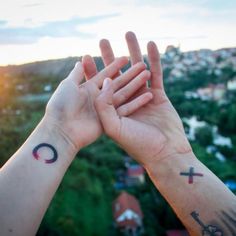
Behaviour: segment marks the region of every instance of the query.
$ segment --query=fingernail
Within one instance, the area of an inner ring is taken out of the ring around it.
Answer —
[[[110,78],[106,78],[105,80],[104,78],[103,85],[102,89],[105,90],[109,88],[110,80]]]
[[[77,61],[75,65],[75,67],[81,66],[81,62],[79,61]]]

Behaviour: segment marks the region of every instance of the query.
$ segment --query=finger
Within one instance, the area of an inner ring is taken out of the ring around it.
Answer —
[[[128,59],[125,57],[122,57],[115,59],[114,62],[113,62],[105,68],[95,76],[91,80],[97,84],[99,88],[101,87],[104,79],[108,77],[111,78],[124,66],[128,63]]]
[[[121,106],[117,109],[117,112],[119,116],[128,116],[130,115],[137,110],[148,103],[153,97],[152,93],[150,92],[148,92],[141,95],[130,102],[125,104]]]
[[[115,59],[115,57],[111,46],[109,41],[106,39],[102,39],[99,44],[101,53],[102,55],[102,57],[105,67],[111,64]],[[115,78],[119,76],[121,74],[119,70],[119,72],[113,76]]]
[[[139,62],[142,62],[143,60],[142,54],[140,49],[138,41],[135,34],[132,32],[127,32],[126,35],[126,39],[130,55],[131,63],[133,65]]]
[[[81,62],[77,62],[75,65],[75,66],[71,72],[70,73],[68,77],[69,80],[71,80],[77,84],[80,84],[82,81],[84,77],[84,70]]]
[[[84,69],[85,76],[86,80],[89,80],[90,79],[97,74],[97,69],[94,59],[89,55],[85,55],[84,57],[83,55],[82,62]]]
[[[119,106],[125,102],[127,102],[129,98],[143,86],[150,77],[150,72],[148,71],[144,71],[141,73],[134,79],[124,87],[114,94],[113,99],[115,107]]]
[[[124,73],[114,80],[113,85],[114,91],[116,91],[121,88],[125,86],[127,84],[134,78],[143,71],[146,67],[146,65],[142,62],[140,62],[133,66]]]
[[[102,39],[99,44],[102,56],[103,61],[105,66],[106,66],[112,63],[115,59],[114,54],[109,41],[106,39]]]
[[[130,55],[131,63],[133,65],[137,63],[142,61],[143,63],[143,59],[139,44],[135,34],[132,32],[130,31],[126,33],[126,39]],[[143,86],[143,90],[145,90],[148,85],[149,84],[146,84]]]
[[[149,42],[147,46],[149,63],[150,65],[150,70],[152,75],[151,78],[151,87],[155,89],[164,89],[163,82],[162,70],[160,56],[159,52],[155,43],[153,42]]]
[[[102,90],[100,94],[96,99],[95,102],[95,108],[102,124],[104,130],[106,134],[113,138],[114,138],[119,134],[120,126],[120,120],[119,118],[112,102],[113,98],[113,94],[114,92],[112,86],[112,80],[110,79],[104,79]]]

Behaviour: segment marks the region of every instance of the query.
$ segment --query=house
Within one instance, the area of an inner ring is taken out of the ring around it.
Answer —
[[[224,97],[226,90],[225,85],[223,84],[218,84],[214,86],[213,87],[213,100],[217,100],[216,101],[220,100]]]
[[[197,93],[202,100],[210,100],[212,97],[212,89],[209,87],[205,87],[207,88],[199,88],[197,91]]]
[[[202,100],[213,100],[217,101],[221,100],[224,96],[226,91],[225,85],[224,84],[220,84],[214,85],[212,84],[207,87],[203,88],[199,88],[197,91],[198,94]]]
[[[143,167],[137,164],[132,164],[127,168],[126,177],[126,185],[129,186],[133,186],[143,184],[145,182],[144,169]]]
[[[212,142],[216,145],[223,146],[228,146],[226,147],[232,148],[233,144],[232,146],[232,142],[230,138],[222,136],[223,135],[217,134],[214,136],[214,141]]]
[[[52,85],[48,84],[44,86],[44,91],[46,92],[50,92],[52,89]]]
[[[180,49],[172,45],[168,45],[165,52],[166,56],[170,57],[168,58],[173,58],[180,53]]]
[[[212,145],[208,145],[210,146],[207,146],[206,151],[208,154],[214,154],[218,151],[217,150],[216,146]]]
[[[196,92],[190,91],[186,91],[185,94],[185,98],[188,99],[195,99],[199,98],[199,96]]]
[[[221,162],[225,162],[226,160],[225,156],[221,153],[219,151],[215,153],[215,157]]]
[[[114,188],[118,190],[121,190],[126,188],[126,171],[122,169],[120,169],[115,172],[116,178],[116,180],[114,184]]]
[[[227,89],[230,90],[236,90],[236,78],[227,82]]]
[[[116,227],[122,231],[125,235],[130,236],[136,236],[140,235],[143,230],[143,222],[142,224],[143,214],[140,205],[137,199],[132,195],[124,191],[117,197],[117,198],[113,203],[113,215]]]
[[[172,77],[174,79],[179,79],[184,77],[184,73],[181,69],[177,68],[173,68],[170,73],[170,77]]]
[[[127,169],[133,162],[133,159],[129,156],[125,156],[123,157],[124,165]]]
[[[189,236],[189,233],[185,230],[169,230],[166,232],[166,236]]]
[[[217,126],[213,126],[213,143],[214,145],[223,146],[228,146],[226,147],[231,148],[233,147],[232,143],[231,138],[227,137],[225,137],[219,134],[218,129],[218,127]]]
[[[197,128],[200,128],[205,126],[208,124],[204,121],[198,121],[196,116],[192,116],[191,118],[183,118],[183,121],[186,122],[186,123],[189,127],[189,129],[187,133],[186,134],[188,139],[194,141],[195,141],[195,132]]]

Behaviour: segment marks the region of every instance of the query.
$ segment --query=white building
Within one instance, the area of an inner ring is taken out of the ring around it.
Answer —
[[[230,90],[236,90],[236,78],[227,82],[227,89]]]
[[[194,141],[195,139],[195,131],[198,127],[199,128],[206,126],[208,124],[204,121],[198,121],[196,117],[197,116],[194,116],[190,118],[183,118],[183,122],[184,120],[189,126],[189,132],[185,135],[187,135],[188,139]]]

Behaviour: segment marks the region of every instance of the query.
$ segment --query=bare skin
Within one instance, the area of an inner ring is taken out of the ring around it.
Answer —
[[[0,235],[35,235],[48,206],[66,171],[78,151],[85,146],[91,143],[101,135],[103,130],[101,124],[94,107],[94,101],[99,94],[104,78],[114,76],[127,62],[127,58],[119,58],[102,71],[93,76],[89,81],[81,84],[84,77],[84,72],[82,63],[78,63],[69,75],[59,86],[48,103],[44,117],[34,131],[22,146],[9,160],[0,170]],[[127,98],[132,96],[150,77],[150,73],[146,71],[144,63],[139,63],[128,71],[118,77],[114,83],[115,92],[114,95],[115,104],[120,111],[119,116],[128,115],[152,99],[152,94],[148,93],[139,96],[137,104],[134,100],[132,107],[126,103]],[[125,109],[127,105],[129,109]]]
[[[103,40],[100,44],[106,67],[103,71],[98,73],[95,64],[90,56],[83,57],[83,66],[79,62],[71,73],[60,85],[48,103],[43,119],[23,145],[0,170],[0,209],[1,235],[35,235],[42,218],[63,176],[79,149],[92,142],[104,131],[117,142],[136,160],[143,164],[153,182],[173,208],[188,230],[191,235],[210,235],[219,236],[236,234],[236,202],[235,197],[218,178],[195,157],[185,136],[181,120],[165,94],[162,77],[160,58],[156,45],[151,41],[148,45],[148,56],[151,67],[150,72],[146,72],[137,40],[134,34],[129,32],[126,37],[133,67],[122,75],[119,70],[128,62],[125,58],[115,59],[109,41]],[[147,87],[147,79],[151,79],[151,88]],[[81,85],[84,75],[88,81]],[[115,78],[115,81],[105,77]]]
[[[133,98],[147,92],[152,93],[153,98],[149,103],[127,117],[123,117],[119,120],[119,115],[115,118],[116,129],[110,129],[109,126],[105,126],[104,128],[109,135],[120,143],[120,144],[130,155],[135,157],[137,161],[145,165],[151,164],[153,158],[158,154],[158,158],[162,159],[174,153],[186,153],[191,152],[191,148],[186,138],[182,123],[176,111],[166,95],[164,90],[162,72],[160,58],[158,50],[154,42],[150,42],[147,47],[150,66],[151,78],[150,77],[151,86],[142,86],[140,90],[131,98]],[[128,32],[126,35],[127,44],[130,52],[131,64],[134,65],[143,61],[142,55],[136,37],[132,32]],[[100,42],[101,53],[103,58],[104,64],[107,66],[113,62],[115,57],[110,44],[108,40],[103,39]],[[93,68],[92,58],[87,58],[83,61],[85,69],[87,66],[87,62],[90,67],[90,71],[87,69],[87,80],[96,72],[96,68]],[[106,112],[107,107],[100,108],[100,117],[102,119],[107,119],[106,123],[110,122]],[[126,146],[127,141],[126,139],[132,140],[132,143],[138,148],[130,150],[128,146]],[[145,133],[145,139],[149,141],[143,147],[143,137],[137,136],[137,132],[141,133]],[[118,109],[119,113],[122,109]],[[101,110],[105,111],[101,114]]]
[[[191,235],[212,235],[216,236],[229,235],[236,235],[236,199],[232,192],[208,169],[196,158],[185,135],[182,123],[177,113],[170,102],[164,91],[161,67],[160,58],[157,48],[154,42],[149,42],[147,46],[151,77],[151,87],[143,86],[133,97],[137,96],[148,91],[152,93],[153,99],[147,104],[128,116],[121,116],[117,113],[121,111],[121,108],[115,109],[113,102],[113,80],[107,80],[103,87],[102,92],[95,101],[95,106],[104,129],[107,134],[124,148],[131,156],[145,167],[151,179],[155,185],[172,207]],[[131,31],[126,34],[127,42],[131,57],[131,62],[134,64],[142,60],[141,54],[137,40],[135,36]],[[107,50],[112,50],[108,40],[103,40],[101,50]],[[103,57],[113,54],[112,52],[102,52]],[[105,58],[102,60],[111,62],[111,60]]]
[[[120,68],[124,66],[128,60],[124,57],[116,60],[104,70],[95,75],[88,81],[86,83],[80,84],[84,77],[84,72],[81,63],[78,64],[67,78],[60,85],[49,102],[47,106],[45,115],[47,119],[51,121],[51,123],[56,125],[65,134],[75,147],[77,149],[86,146],[96,140],[102,133],[102,127],[94,107],[94,100],[99,94],[101,85],[104,78],[114,76]],[[150,78],[150,74],[147,70],[146,72],[144,63],[139,63],[124,74],[116,78],[114,85],[116,93],[114,95],[114,103],[116,107],[121,107],[130,96]],[[147,93],[142,96],[144,103],[150,100],[152,95]],[[123,108],[120,115],[129,115]],[[65,107],[65,101],[68,101],[67,105]],[[134,81],[130,81],[135,77]]]

